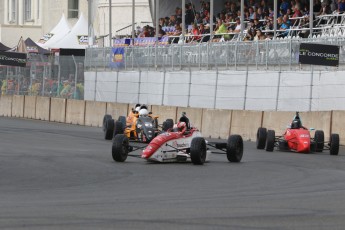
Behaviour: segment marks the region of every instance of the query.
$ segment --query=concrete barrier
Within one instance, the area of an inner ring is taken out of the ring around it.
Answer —
[[[256,141],[256,136],[258,127],[261,126],[262,120],[262,112],[260,111],[243,111],[234,110],[232,113],[231,123],[230,134],[237,134],[241,135],[244,140]]]
[[[35,119],[36,113],[36,96],[24,96],[24,117],[26,118]]]
[[[85,125],[90,126],[102,127],[103,123],[103,118],[106,112],[106,102],[100,102],[90,101],[86,101],[85,108]]]
[[[177,107],[173,106],[159,106],[153,105],[152,108],[152,112],[154,116],[159,116],[158,120],[159,122],[159,124],[163,124],[163,122],[167,119],[173,119],[174,122],[176,122],[177,114]]]
[[[339,134],[340,140],[340,144],[344,145],[345,143],[345,118],[345,111],[332,111],[331,126],[331,133],[335,133]]]
[[[36,101],[36,110],[35,119],[47,121],[51,120],[50,119],[50,101],[51,101],[50,97],[43,97],[37,96]]]
[[[107,103],[106,106],[106,114],[112,115],[113,119],[117,120],[120,117],[118,116],[123,116],[127,117],[128,113],[128,108],[129,108],[128,104],[120,103]],[[104,115],[103,113],[102,120]]]
[[[296,112],[292,112],[274,111],[270,111],[268,112],[263,112],[262,128],[263,127],[268,129],[266,130],[274,130],[276,135],[281,135],[285,132],[286,128],[290,125],[292,120],[295,115]],[[305,119],[301,118],[303,119],[302,121]]]
[[[56,122],[60,122],[64,123],[66,120],[66,99],[60,98],[51,98],[50,117],[50,121]]]
[[[227,139],[230,133],[230,126],[232,114],[232,110],[221,110],[205,109],[203,110],[202,123],[202,132],[204,136],[205,137],[216,138],[220,138]]]
[[[331,130],[331,116],[332,112],[330,111],[314,111],[312,112],[300,112],[300,117],[302,121],[302,125],[308,129],[313,128],[316,130],[323,130],[324,132],[325,141],[328,141],[330,136]],[[314,137],[314,133],[315,132],[311,131],[311,137]]]
[[[10,95],[1,95],[0,100],[0,116],[4,116],[11,117],[12,115],[12,98],[14,98]]]
[[[18,95],[14,95],[12,99],[12,116],[15,117],[23,117],[24,115],[24,96]]]
[[[177,109],[177,113],[176,122],[178,122],[178,121],[182,115],[182,112],[186,112],[186,116],[188,117],[191,124],[196,127],[202,132],[203,132],[202,121],[203,109],[199,108],[194,108],[178,107]]]
[[[66,105],[66,123],[74,124],[79,125],[84,125],[85,123],[85,101],[81,100],[68,99]]]

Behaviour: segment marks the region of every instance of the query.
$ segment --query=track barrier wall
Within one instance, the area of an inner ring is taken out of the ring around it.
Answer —
[[[12,117],[12,101],[13,97],[10,95],[3,95],[1,96],[0,97],[0,116]]]
[[[24,118],[36,119],[36,96],[24,96]]]
[[[160,125],[167,119],[173,119],[176,123],[183,112],[186,112],[192,124],[198,128],[206,138],[221,138],[225,139],[231,134],[241,134],[244,140],[248,140],[255,141],[258,127],[262,127],[275,130],[276,135],[281,135],[290,123],[295,114],[295,111],[290,112],[280,111],[261,111],[210,109],[193,108],[187,107],[163,106],[152,105],[151,108],[153,115],[158,115]],[[3,95],[0,98],[0,116],[17,117],[23,117],[65,123],[101,127],[104,114],[111,114],[115,120],[120,116],[127,116],[130,110],[135,104],[97,102],[93,101],[85,101],[69,99],[29,96],[15,96]],[[314,112],[301,112],[300,115],[304,126],[318,130],[323,130],[325,134],[325,141],[328,141],[331,133],[338,133],[340,137],[340,143],[345,145],[345,111],[316,111]]]
[[[50,120],[50,102],[51,98],[47,97],[45,97],[37,96],[36,101],[36,112],[35,116],[37,120],[41,120],[48,121]]]

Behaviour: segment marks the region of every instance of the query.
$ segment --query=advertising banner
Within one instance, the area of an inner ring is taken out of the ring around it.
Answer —
[[[322,65],[327,66],[338,66],[339,64],[339,46],[334,45],[330,45],[307,43],[301,43],[300,46],[299,59],[299,63],[302,64]]]
[[[26,53],[8,52],[0,52],[0,65],[14,66],[25,67],[26,67],[27,59],[27,55]]]
[[[112,58],[110,62],[110,66],[112,67],[119,68],[123,68],[124,66],[125,58],[124,60],[124,55],[125,51],[124,47],[115,47],[117,48],[112,48],[112,54],[113,52]]]

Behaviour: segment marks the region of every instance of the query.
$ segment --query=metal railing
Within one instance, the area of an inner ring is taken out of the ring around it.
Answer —
[[[292,70],[298,68],[309,68],[311,67],[299,65],[299,47],[300,43],[313,43],[337,45],[340,46],[339,66],[334,69],[343,69],[345,61],[345,36],[339,36],[331,33],[329,36],[321,35],[306,39],[297,37],[287,37],[275,40],[271,40],[247,42],[242,41],[198,43],[196,44],[173,44],[165,46],[129,47],[124,47],[124,58],[123,65],[118,68],[111,67],[112,53],[112,48],[90,48],[86,49],[85,66],[87,70],[97,69],[121,71],[122,70],[179,70],[192,68],[201,70],[216,69],[243,69],[247,68],[254,69],[281,69]],[[317,66],[313,69],[330,69],[330,67],[321,66]]]

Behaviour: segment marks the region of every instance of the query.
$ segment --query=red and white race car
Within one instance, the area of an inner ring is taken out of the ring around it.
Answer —
[[[243,138],[239,135],[230,135],[226,143],[214,142],[208,142],[203,138],[201,133],[197,128],[190,126],[189,120],[184,113],[177,124],[171,129],[157,136],[148,144],[139,143],[142,145],[131,145],[127,137],[122,134],[118,134],[113,138],[112,153],[113,159],[117,162],[124,162],[128,156],[139,157],[148,161],[157,162],[186,162],[190,161],[194,164],[201,165],[210,160],[210,155],[213,153],[221,153],[226,154],[228,161],[233,162],[240,162],[243,155]],[[130,153],[140,149],[144,149],[140,155],[136,154],[130,154]]]
[[[257,138],[256,143],[257,149],[266,149],[266,151],[273,151],[275,147],[279,150],[291,151],[301,153],[321,152],[324,150],[329,150],[331,155],[338,155],[339,149],[339,134],[331,134],[329,142],[325,142],[324,137],[324,132],[321,130],[316,130],[313,139],[311,136],[310,131],[313,131],[314,129],[309,130],[303,126],[298,111],[296,114],[291,124],[291,127],[287,128],[283,135],[279,136],[275,136],[275,130],[268,130],[262,127],[258,128],[257,134]]]

